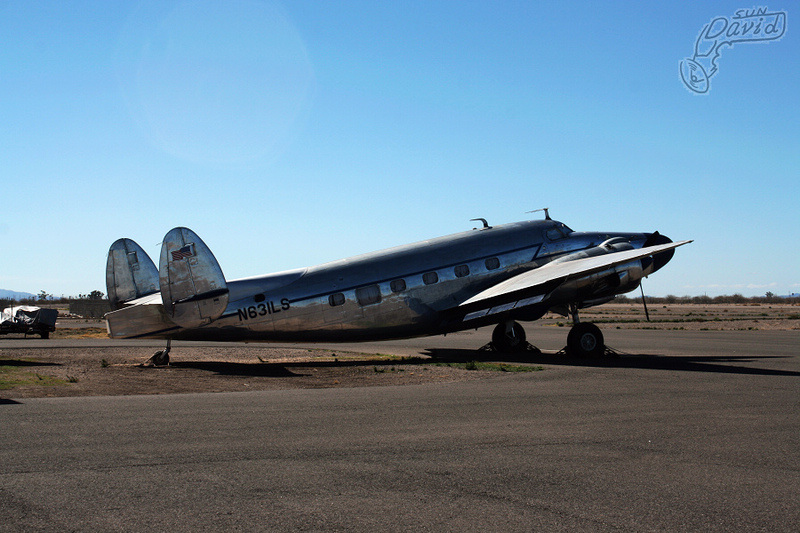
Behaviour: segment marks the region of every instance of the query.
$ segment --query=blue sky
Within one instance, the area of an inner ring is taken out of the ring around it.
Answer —
[[[794,24],[800,13],[798,2],[765,5],[788,16],[782,40],[723,48],[707,95],[694,95],[681,82],[678,62],[693,55],[695,41],[705,23],[754,6],[737,2],[670,3],[638,2],[344,2],[228,0],[138,2],[1,0],[0,5],[0,175],[2,190],[0,289],[70,295],[104,289],[107,247],[120,236],[135,239],[157,262],[161,238],[174,226],[192,227],[214,251],[228,279],[300,267],[472,228],[471,218],[483,217],[495,224],[542,216],[525,212],[544,207],[574,230],[659,231],[677,240],[693,239],[666,268],[644,282],[651,295],[800,293],[800,105],[800,48]]]

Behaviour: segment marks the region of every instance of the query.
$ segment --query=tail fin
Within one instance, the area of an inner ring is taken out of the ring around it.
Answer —
[[[153,261],[148,255],[137,243],[130,239],[123,238],[114,242],[109,249],[106,273],[107,292],[112,309],[119,309],[127,302],[159,291],[159,280],[158,271]]]
[[[177,324],[183,327],[197,327],[217,319],[227,307],[229,296],[223,273],[215,257],[203,241],[189,228],[177,227],[168,232],[163,241],[159,265],[160,290],[164,308],[168,316]]]

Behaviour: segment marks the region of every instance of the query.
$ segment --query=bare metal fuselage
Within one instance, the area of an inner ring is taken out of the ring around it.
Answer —
[[[396,338],[440,334],[510,320],[536,320],[549,309],[569,305],[587,306],[611,299],[615,295],[635,289],[642,277],[660,267],[651,261],[638,260],[562,284],[554,283],[549,296],[541,305],[527,305],[522,309],[507,309],[470,320],[464,318],[470,310],[458,306],[481,291],[519,274],[539,267],[569,253],[592,248],[613,237],[622,237],[634,248],[642,247],[650,233],[577,233],[553,219],[513,223],[455,234],[298,270],[228,281],[228,304],[221,316],[207,325],[180,329],[169,317],[157,293],[149,296],[151,305],[138,306],[138,310],[121,309],[108,315],[109,332],[115,337],[150,337],[179,339],[336,341]],[[615,281],[610,285],[605,282],[609,277]]]

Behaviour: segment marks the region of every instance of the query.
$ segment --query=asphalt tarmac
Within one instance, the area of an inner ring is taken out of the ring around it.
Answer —
[[[412,386],[151,396],[30,399],[0,403],[0,531],[419,531],[800,531],[800,331],[702,332],[612,330],[605,333],[607,343],[625,355],[601,361],[557,360],[547,346],[538,361],[545,370],[531,373],[492,373],[482,380]],[[483,337],[475,332],[439,338],[361,345],[357,351],[462,351]]]

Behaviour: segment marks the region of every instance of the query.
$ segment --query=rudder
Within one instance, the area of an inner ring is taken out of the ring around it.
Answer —
[[[120,238],[111,245],[108,255],[106,277],[107,292],[112,309],[120,309],[126,302],[159,292],[159,278],[158,271],[154,263],[147,253],[133,240],[125,238]]]
[[[168,316],[177,324],[183,327],[197,327],[211,322],[219,317],[227,306],[229,297],[224,275],[215,257],[200,237],[188,228],[178,227],[168,232],[163,241],[160,258],[158,274],[163,305]]]

